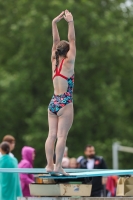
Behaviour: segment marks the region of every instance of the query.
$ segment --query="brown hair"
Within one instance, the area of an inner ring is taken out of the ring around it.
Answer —
[[[63,56],[66,57],[66,55],[69,50],[69,43],[67,41],[63,40],[59,42],[57,46],[57,50],[55,52],[56,65],[55,66],[57,67],[59,63],[59,56]]]
[[[3,141],[5,141],[11,143],[16,140],[15,139],[14,137],[10,135],[6,135],[5,137],[4,135]]]
[[[93,145],[89,144],[87,145],[86,146],[84,150],[86,150],[88,148],[95,147]]]
[[[8,142],[2,142],[0,145],[1,150],[7,154],[9,154],[10,150],[10,147]]]

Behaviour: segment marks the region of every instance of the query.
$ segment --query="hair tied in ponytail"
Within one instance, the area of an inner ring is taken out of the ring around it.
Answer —
[[[55,66],[58,67],[59,61],[59,53],[58,48],[55,52],[55,56],[56,62]],[[54,72],[56,69],[55,67],[55,69]]]

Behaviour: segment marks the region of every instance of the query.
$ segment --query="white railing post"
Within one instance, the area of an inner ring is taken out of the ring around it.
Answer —
[[[113,165],[113,169],[118,169],[119,168],[118,155],[119,146],[120,146],[118,142],[114,142],[116,143],[113,143],[112,148],[112,153]]]
[[[119,142],[115,142],[114,144],[113,142],[112,149],[112,155],[113,165],[113,169],[118,169],[119,167],[118,155],[118,151],[130,153],[133,153],[133,147],[128,147],[120,145]]]

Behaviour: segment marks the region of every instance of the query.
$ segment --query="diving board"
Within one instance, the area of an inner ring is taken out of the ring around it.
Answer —
[[[35,174],[37,178],[41,180],[39,183],[39,181],[29,185],[31,195],[34,196],[42,196],[40,200],[47,199],[52,200],[56,200],[57,198],[56,197],[61,200],[67,200],[64,198],[69,196],[69,200],[71,196],[78,196],[82,197],[77,199],[85,200],[89,200],[89,197],[91,193],[91,189],[92,185],[91,181],[85,182],[83,179],[88,177],[93,178],[91,177],[102,176],[106,176],[105,177],[113,175],[126,176],[133,175],[133,169],[127,170],[115,170],[105,169],[107,170],[101,169],[102,170],[95,169],[91,170],[85,169],[65,169],[65,171],[69,173],[69,176],[62,176],[64,175],[56,176],[51,175],[43,168],[35,168],[31,169],[27,168],[0,168],[0,173],[20,173]],[[18,198],[18,200],[26,200],[23,198]],[[128,200],[126,196],[126,199],[122,197],[122,200]],[[25,199],[28,200],[32,200],[32,196],[31,198]],[[34,197],[34,199],[33,200],[37,199],[38,200],[39,198]],[[100,200],[104,200],[107,198],[100,198],[102,199]],[[120,196],[118,200],[121,200]],[[108,200],[112,200],[109,197]],[[46,198],[42,198],[45,196],[46,196]],[[91,200],[93,199],[92,197],[91,196]],[[97,200],[95,197],[94,199],[96,200]]]
[[[133,200],[133,197],[113,197],[115,198],[107,197],[109,198],[105,197],[80,197],[78,198],[74,197],[76,198],[72,197],[18,197],[17,200]]]
[[[43,173],[47,173],[45,168],[0,168],[0,172],[5,173],[3,172],[16,173],[21,173],[34,174]],[[64,170],[68,173],[72,173],[76,172],[77,173],[82,172],[86,172],[99,171],[103,171],[102,169],[91,169],[93,170],[85,169],[66,169]],[[106,170],[108,169],[104,169],[104,172]]]
[[[88,177],[105,176],[117,175],[122,176],[129,175],[133,175],[133,169],[127,170],[96,170],[88,170],[74,169],[70,169],[64,170],[70,174],[70,176],[48,176],[48,174],[44,168],[32,168],[34,169],[26,168],[0,168],[0,173],[19,173],[36,174],[44,174],[39,177],[44,178],[61,179],[72,178],[76,178],[74,179]]]
[[[49,179],[74,179],[81,178],[90,177],[103,176],[108,177],[106,176],[117,175],[123,175],[121,176],[128,175],[133,175],[133,170],[103,170],[97,171],[99,170],[94,171],[95,170],[86,172],[69,173],[69,176],[62,176],[64,175],[57,176],[47,175],[39,176],[40,178]]]
[[[69,197],[74,196],[85,196],[77,199],[80,200],[89,200],[92,185],[91,180],[93,180],[89,178],[92,178],[98,176],[106,177],[114,175],[123,176],[128,176],[133,175],[133,169],[125,170],[121,170],[101,169],[95,169],[91,170],[85,169],[65,169],[65,171],[70,174],[68,176],[58,175],[60,176],[50,175],[50,174],[46,172],[45,168],[0,168],[0,173],[17,173],[32,174],[36,175],[34,176],[42,181],[31,184],[29,185],[30,189],[30,192],[32,196],[43,196],[40,198],[36,197],[32,198],[18,198],[18,200],[46,200],[44,199],[54,200],[58,199],[59,200],[66,200],[68,199],[65,198],[69,196],[68,200],[70,200],[71,198]],[[126,200],[128,199],[133,200],[133,198],[121,197],[123,198],[116,198],[115,196],[115,200]],[[106,198],[93,198],[96,200],[106,200]],[[90,181],[86,182],[83,180],[88,180],[90,179]],[[108,200],[112,200],[112,198],[107,198]],[[133,196],[131,195],[126,195],[129,196]],[[84,179],[84,178],[88,178],[88,179]],[[130,189],[129,187],[129,191],[130,193]],[[93,199],[91,196],[91,200]],[[74,198],[73,197],[72,200],[74,200]],[[43,197],[46,196],[46,198]],[[54,182],[51,181],[53,180]]]

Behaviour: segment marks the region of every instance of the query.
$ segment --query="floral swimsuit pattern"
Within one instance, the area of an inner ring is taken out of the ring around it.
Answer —
[[[66,79],[68,83],[68,87],[66,92],[65,93],[60,95],[56,95],[54,94],[52,98],[48,107],[51,112],[57,115],[58,111],[66,105],[72,102],[73,102],[73,96],[74,80],[74,75],[73,75],[69,78],[65,77],[64,75],[60,74],[64,60],[65,59],[63,59],[60,66],[59,70],[58,72],[58,68],[56,68],[56,72],[53,78],[54,80],[55,76],[60,76],[65,79]]]

